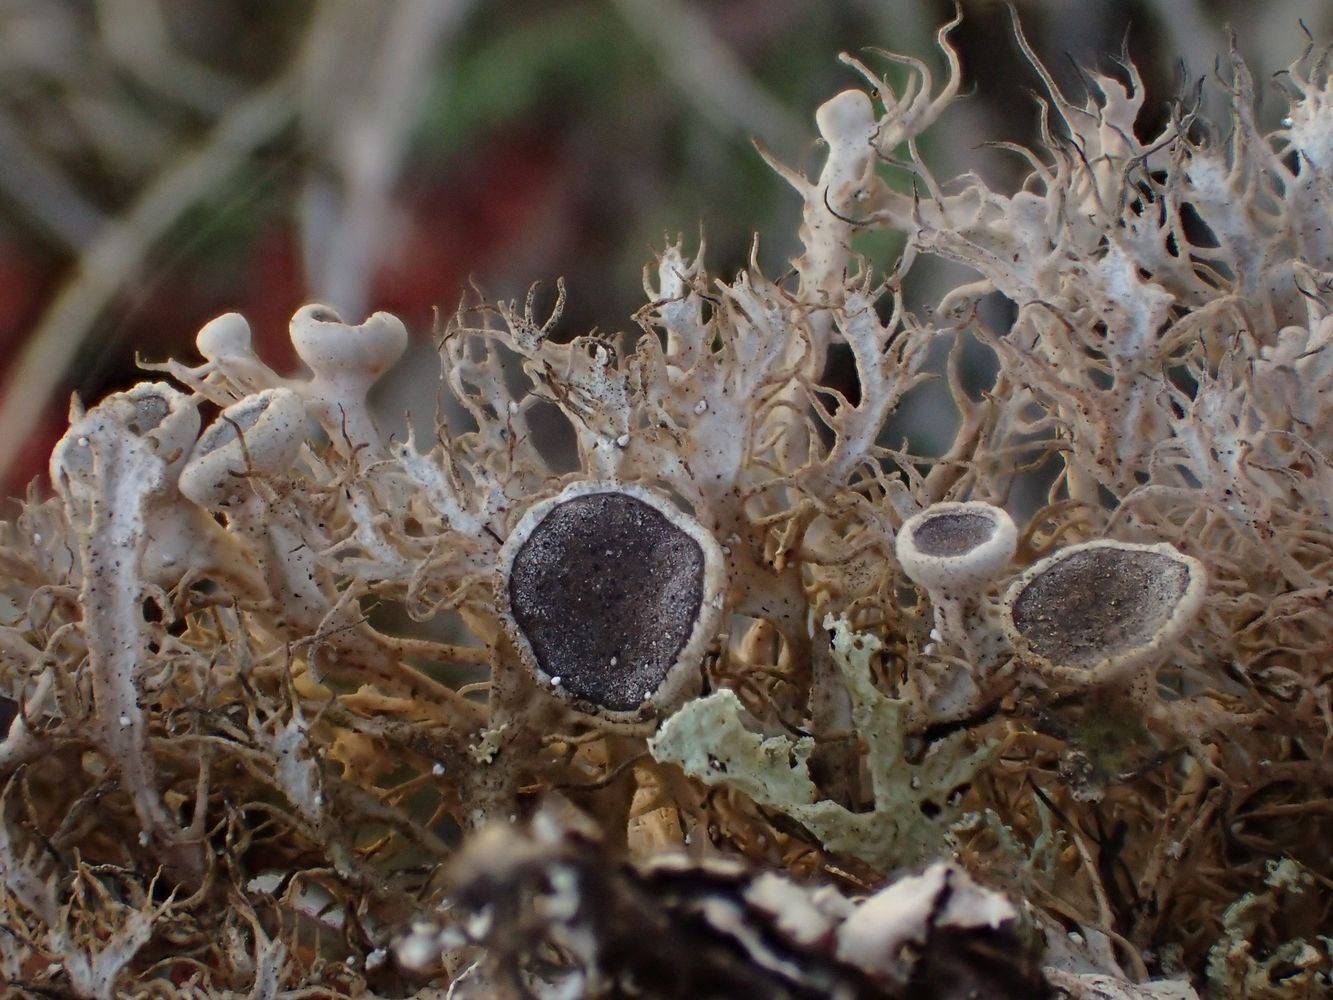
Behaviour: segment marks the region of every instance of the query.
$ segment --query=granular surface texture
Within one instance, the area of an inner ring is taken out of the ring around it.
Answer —
[[[996,528],[994,521],[984,515],[970,512],[949,512],[930,517],[918,525],[912,533],[912,540],[919,552],[932,556],[949,557],[962,555],[985,543],[995,534]]]
[[[169,412],[169,403],[162,395],[145,393],[139,396],[135,402],[137,413],[128,425],[133,432],[140,435],[146,434],[160,425]]]
[[[1071,667],[1090,668],[1114,653],[1149,644],[1170,618],[1189,585],[1189,570],[1177,561],[1157,553],[1107,547],[1082,550],[1056,563],[1029,583],[1013,603],[1013,620],[1017,631],[1026,638],[1034,652],[1053,663]]]
[[[652,506],[624,493],[606,492],[580,496],[555,506],[532,532],[514,558],[508,585],[513,616],[530,644],[541,669],[574,696],[616,711],[634,711],[657,689],[687,643],[701,607],[705,557],[699,544]]]

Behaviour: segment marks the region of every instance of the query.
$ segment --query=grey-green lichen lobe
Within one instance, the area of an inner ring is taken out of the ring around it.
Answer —
[[[1031,651],[1049,661],[1069,667],[1091,669],[1106,658],[1109,650],[1149,646],[1169,623],[1191,582],[1188,566],[1161,553],[1101,546],[1070,554],[1032,579],[1013,600],[1012,616],[1015,629],[1026,640]]]
[[[689,641],[702,605],[705,559],[699,543],[647,503],[623,493],[610,491],[580,495],[553,507],[516,553],[507,586],[513,615],[542,671],[571,695],[615,711],[635,711],[657,690]]]
[[[965,554],[990,540],[997,531],[993,519],[978,513],[953,511],[929,517],[918,525],[913,532],[912,540],[917,550],[926,556],[951,557]]]
[[[809,737],[763,736],[746,728],[741,700],[727,687],[689,702],[665,721],[649,743],[649,751],[658,762],[676,764],[690,776],[710,786],[726,786],[741,792],[762,806],[778,810],[805,826],[828,851],[850,855],[883,870],[908,866],[939,853],[957,816],[952,797],[993,761],[993,746],[968,747],[961,732],[939,739],[914,763],[907,755],[907,703],[880,693],[872,679],[872,663],[884,647],[876,636],[854,632],[847,619],[829,616],[823,622],[832,631],[830,652],[847,687],[854,729],[867,748],[866,763],[874,805],[869,811],[853,812],[823,795],[807,769],[815,742]]]

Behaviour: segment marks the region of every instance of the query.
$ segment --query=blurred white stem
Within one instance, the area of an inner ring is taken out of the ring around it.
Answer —
[[[174,44],[159,0],[96,0],[95,11],[100,37],[109,53],[122,68],[153,89],[159,95],[184,103],[197,110],[212,114],[221,113],[242,96],[240,88],[235,81],[184,54]]]
[[[105,225],[90,242],[69,279],[56,296],[13,364],[0,404],[0,481],[5,479],[19,453],[43,421],[52,396],[103,310],[126,287],[158,240],[194,206],[217,189],[261,145],[289,122],[294,112],[291,71],[259,89],[222,118],[200,146],[168,164],[123,217]]]
[[[711,125],[730,137],[747,143],[753,136],[784,152],[804,148],[809,136],[798,120],[756,81],[712,29],[707,18],[679,0],[613,0],[627,23],[654,55],[665,74]]]
[[[105,223],[104,215],[41,151],[29,142],[22,129],[7,113],[0,111],[0,190],[48,234],[75,251],[81,249]]]
[[[325,154],[305,183],[301,219],[307,290],[311,299],[329,303],[351,319],[364,315],[376,265],[382,260],[387,229],[393,215],[392,189],[400,173],[427,84],[435,75],[429,67],[439,49],[459,31],[477,0],[404,0],[388,6],[371,0],[330,0],[314,43],[303,85],[302,124],[309,130],[309,145]]]

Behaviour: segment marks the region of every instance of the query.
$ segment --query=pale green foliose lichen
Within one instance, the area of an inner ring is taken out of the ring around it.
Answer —
[[[855,633],[845,617],[827,617],[823,626],[833,631],[832,652],[851,697],[853,722],[863,744],[875,802],[871,811],[856,813],[824,797],[810,777],[807,764],[815,746],[810,737],[762,736],[746,728],[740,700],[727,688],[691,702],[666,721],[648,746],[657,761],[674,764],[707,785],[736,788],[761,805],[781,811],[806,827],[828,850],[852,856],[883,870],[904,866],[947,850],[946,835],[958,816],[949,799],[992,760],[991,747],[970,750],[962,733],[935,742],[918,764],[907,761],[908,703],[879,692],[871,678],[871,662],[883,647],[875,636]]]

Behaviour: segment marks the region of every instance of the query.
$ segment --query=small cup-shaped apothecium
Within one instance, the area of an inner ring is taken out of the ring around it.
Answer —
[[[144,382],[127,391],[112,394],[84,414],[74,408],[69,429],[52,450],[49,468],[51,480],[66,502],[74,501],[80,508],[102,496],[117,474],[128,471],[137,486],[146,490],[141,498],[147,520],[147,541],[141,564],[146,579],[167,587],[179,579],[179,570],[171,565],[178,559],[177,528],[192,517],[188,512],[182,514],[172,488],[199,431],[201,420],[195,400],[162,382]],[[207,518],[190,505],[182,505]]]
[[[1017,533],[1013,521],[1003,509],[981,501],[937,503],[906,521],[896,537],[896,554],[904,572],[912,581],[925,588],[935,610],[936,627],[942,640],[963,652],[974,665],[982,666],[994,655],[998,630],[984,615],[983,601],[989,585],[1006,568],[1016,549]]]
[[[897,557],[908,577],[930,591],[962,587],[970,589],[995,578],[1015,553],[1017,536],[1014,522],[1003,509],[981,501],[937,503],[906,521],[896,539]]]
[[[241,314],[232,312],[217,317],[205,324],[196,335],[196,347],[213,369],[223,373],[239,386],[251,392],[278,385],[281,381],[275,372],[262,362],[253,349],[250,325]]]
[[[1206,587],[1206,573],[1202,564],[1165,543],[1148,545],[1101,540],[1066,547],[1033,565],[1012,584],[1005,599],[1005,632],[1018,656],[1052,680],[1078,684],[1100,684],[1122,680],[1152,668],[1163,656],[1167,646],[1182,634],[1201,609]]]
[[[325,305],[308,305],[297,311],[290,323],[290,336],[297,354],[315,375],[308,392],[312,409],[338,448],[349,445],[379,449],[381,442],[368,410],[366,398],[373,383],[396,363],[406,348],[408,337],[405,326],[397,317],[385,312],[377,312],[357,326],[345,323],[336,311]]]
[[[285,471],[294,462],[307,433],[305,408],[300,397],[289,389],[269,389],[249,396],[226,408],[198,440],[180,476],[179,489],[184,496],[209,509],[228,508],[253,494],[244,477],[250,472],[275,473]]]
[[[163,383],[154,382],[138,384],[118,397],[133,409],[125,423],[131,432],[154,442],[159,455],[170,468],[178,467],[188,453],[199,432],[200,420],[197,408],[193,400]]]
[[[725,572],[722,550],[710,533],[666,498],[649,489],[629,484],[587,482],[574,484],[526,512],[501,549],[498,603],[503,622],[524,664],[551,695],[608,728],[629,731],[647,727],[699,690],[701,659],[716,634],[722,613]]]
[[[196,336],[196,346],[202,356],[210,362],[219,362],[238,357],[248,358],[253,355],[251,330],[245,318],[240,313],[228,312],[215,318],[204,325]]]
[[[170,471],[176,472],[199,432],[200,418],[193,400],[165,383],[145,381],[127,391],[110,395],[90,411],[123,428],[135,437],[148,441]],[[93,475],[93,457],[82,425],[73,425],[52,451],[50,471],[53,482],[67,476],[80,479]]]

